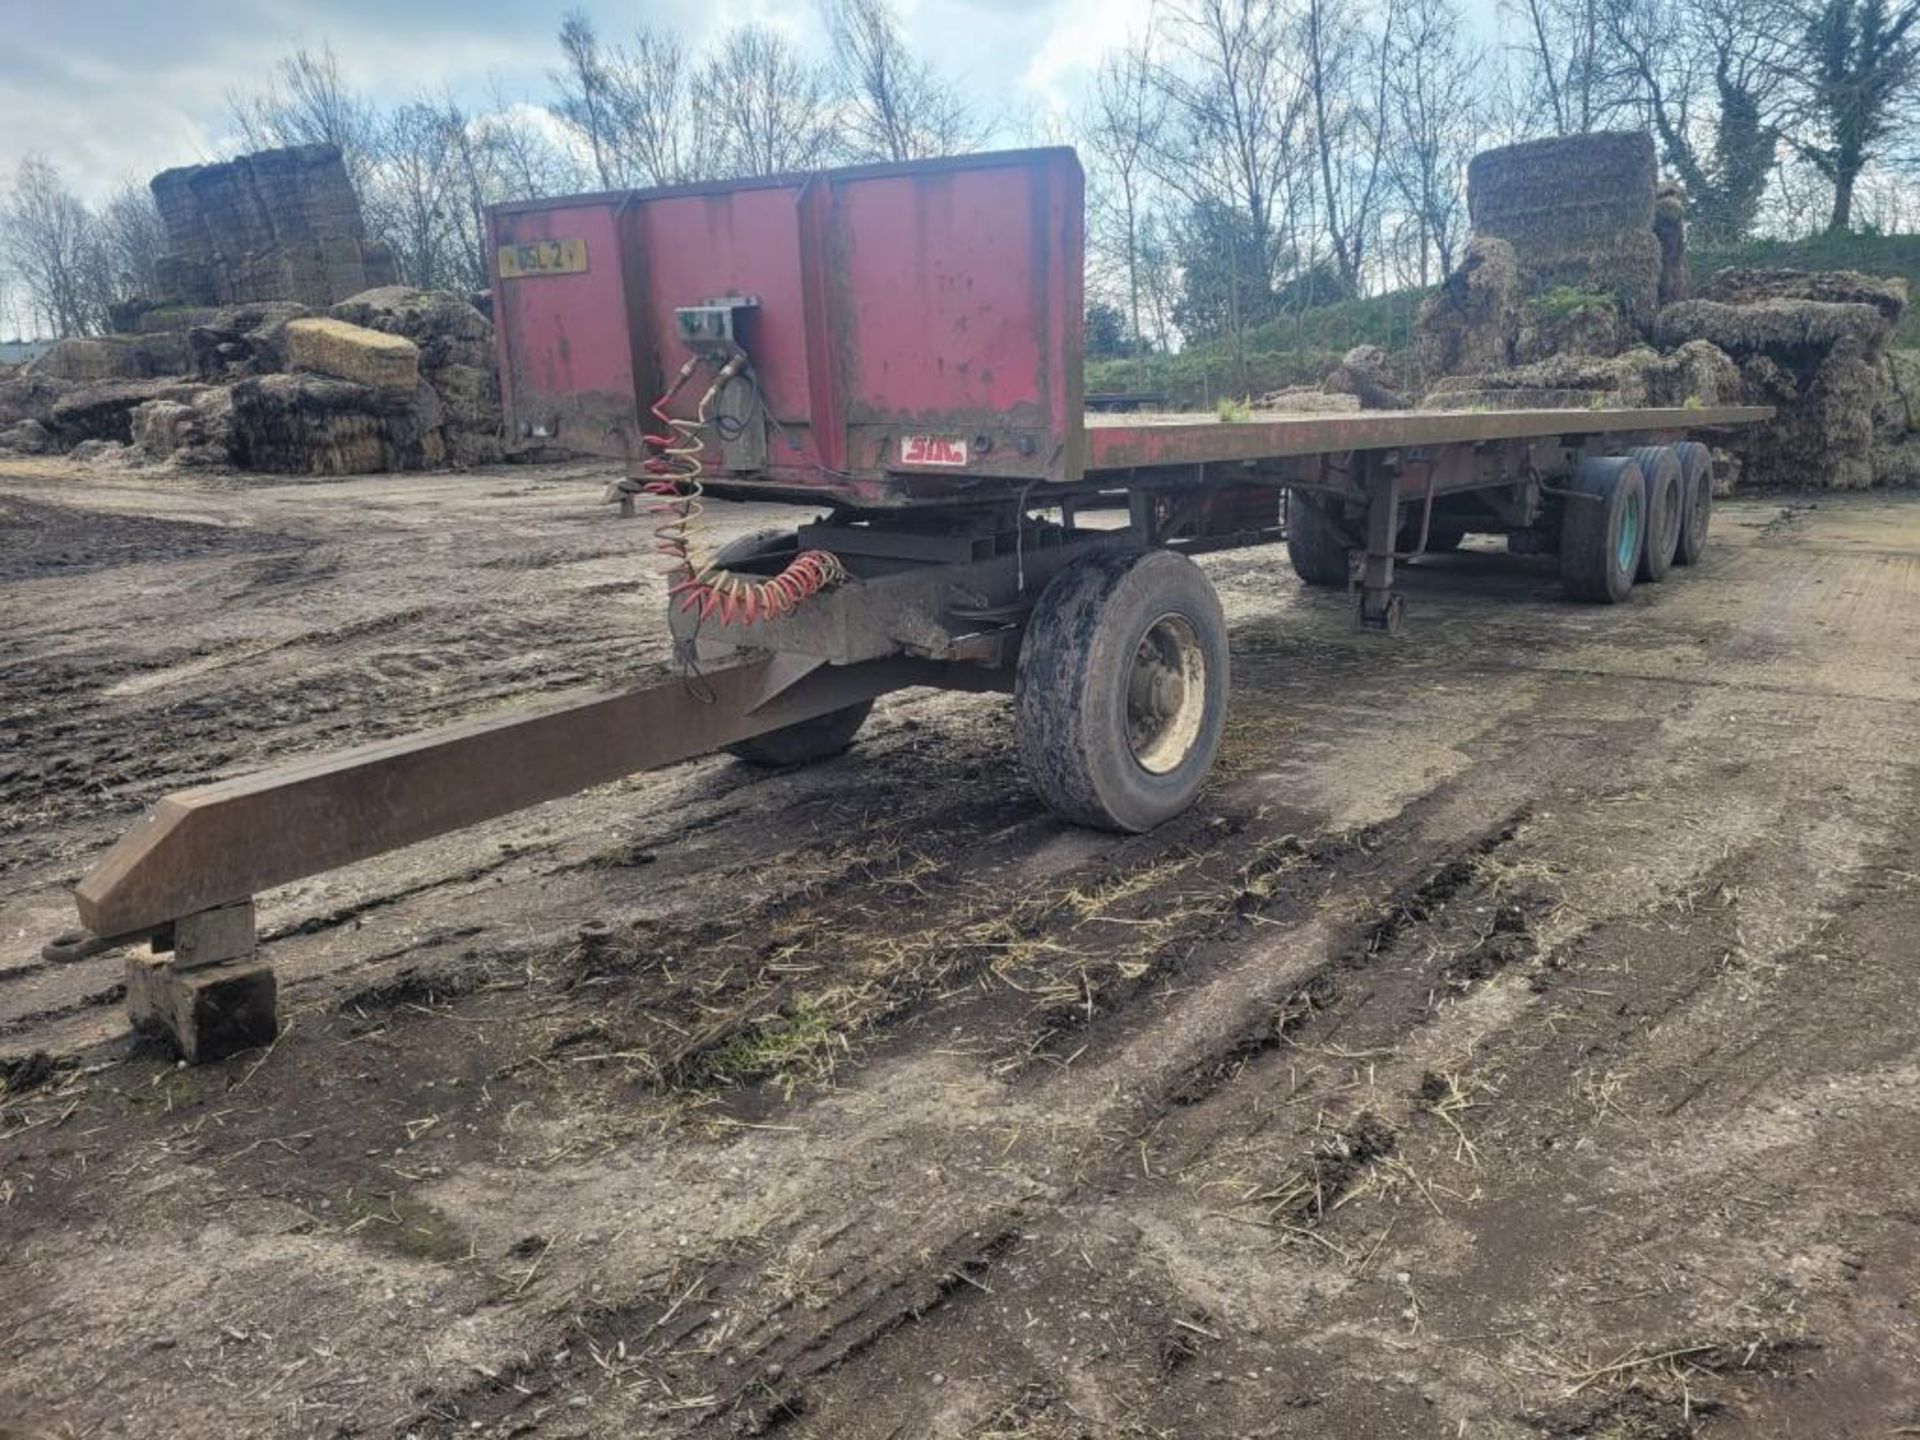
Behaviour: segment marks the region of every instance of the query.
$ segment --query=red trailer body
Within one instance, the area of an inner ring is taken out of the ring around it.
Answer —
[[[765,420],[749,445],[710,447],[706,468],[715,479],[752,477],[764,487],[880,504],[913,498],[912,476],[935,477],[924,493],[941,494],[940,479],[1075,480],[1081,475],[1082,173],[1072,150],[1052,149],[507,205],[492,212],[496,323],[509,439],[522,446],[549,444],[638,464],[651,407],[690,356],[676,311],[719,306],[736,314]]]

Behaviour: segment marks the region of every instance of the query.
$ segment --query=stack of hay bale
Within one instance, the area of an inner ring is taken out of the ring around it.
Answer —
[[[1718,272],[1700,288],[1699,297],[1670,306],[1660,313],[1657,337],[1664,345],[1712,343],[1738,365],[1746,400],[1776,406],[1777,416],[1765,443],[1745,446],[1743,477],[1757,485],[1864,488],[1885,477],[1875,460],[1889,393],[1888,343],[1907,303],[1907,282],[1844,272],[1811,273],[1786,269],[1729,269]]]
[[[490,321],[469,301],[449,293],[420,291],[401,286],[374,288],[331,307],[334,318],[406,339],[418,348],[420,376],[438,399],[447,457],[454,464],[473,465],[498,461],[504,454],[494,333]]]
[[[1609,353],[1650,332],[1661,292],[1662,246],[1655,233],[1657,165],[1651,137],[1642,132],[1610,132],[1531,142],[1480,153],[1469,164],[1469,216],[1475,236],[1505,241],[1514,255],[1522,298],[1515,359],[1522,363],[1564,353]]]
[[[488,463],[503,457],[492,326],[461,296],[388,286],[355,295],[323,314],[297,302],[253,302],[219,308],[159,346],[158,336],[62,341],[13,379],[0,379],[0,452],[63,453],[85,441],[130,445],[133,458],[189,468],[235,468],[322,476]]]
[[[203,306],[282,298],[320,307],[370,287],[391,283],[396,269],[389,247],[366,236],[360,207],[338,147],[309,145],[252,153],[224,163],[170,169],[154,177],[150,187],[168,237],[168,251],[158,261],[159,283],[168,305]]]
[[[188,467],[225,467],[320,475],[486,463],[503,457],[493,330],[489,319],[464,297],[392,285],[393,259],[384,243],[369,240],[340,153],[329,145],[257,153],[228,163],[163,172],[150,187],[168,233],[168,252],[158,264],[160,295],[117,308],[115,336],[62,340],[17,375],[0,375],[0,452],[64,453],[81,444],[128,446],[134,458]]]
[[[1517,258],[1511,245],[1505,240],[1475,234],[1468,239],[1461,264],[1445,278],[1437,294],[1424,301],[1418,317],[1417,353],[1423,372],[1429,375],[1475,374],[1504,369],[1514,363],[1522,294]]]
[[[1430,384],[1424,409],[1767,404],[1778,410],[1774,424],[1742,430],[1728,443],[1742,473],[1755,484],[1848,488],[1920,477],[1920,430],[1914,426],[1920,400],[1920,366],[1908,386],[1888,342],[1908,302],[1905,281],[1834,272],[1725,270],[1691,287],[1684,243],[1684,192],[1657,179],[1650,136],[1626,132],[1568,137],[1513,146],[1476,156],[1469,169],[1469,208],[1474,230],[1462,265],[1422,307],[1418,351]]]

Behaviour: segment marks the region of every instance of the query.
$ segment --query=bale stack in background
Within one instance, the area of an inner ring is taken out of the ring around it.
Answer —
[[[285,329],[290,368],[346,380],[398,396],[412,396],[421,382],[419,349],[405,338],[328,317],[310,317],[291,321]]]
[[[1467,243],[1461,264],[1445,278],[1437,293],[1423,302],[1418,317],[1416,347],[1422,371],[1431,376],[1482,372],[1512,365],[1520,320],[1521,291],[1518,266],[1513,249],[1505,240],[1473,235]]]
[[[447,459],[456,464],[475,465],[500,460],[504,454],[496,352],[492,324],[470,301],[450,293],[391,286],[370,290],[334,305],[329,313],[337,320],[404,338],[418,347],[420,376],[432,389],[440,402]]]
[[[75,337],[59,340],[31,364],[35,374],[80,383],[124,379],[141,379],[188,373],[191,368],[191,354],[186,335],[177,331],[129,336]]]
[[[0,375],[0,453],[63,453],[85,443],[90,456],[108,457],[127,446],[123,459],[192,468],[225,467],[316,475],[487,463],[504,457],[493,328],[467,297],[396,286],[388,247],[367,239],[360,209],[337,148],[308,146],[252,154],[227,163],[166,171],[151,183],[169,241],[156,295],[116,308],[117,335],[61,341],[19,373]]]
[[[211,306],[263,300],[290,300],[321,307],[371,287],[393,283],[394,259],[386,244],[367,238],[359,204],[337,146],[310,145],[253,153],[225,163],[172,169],[155,176],[150,187],[168,235],[168,252],[158,263],[158,305]]]
[[[1686,192],[1677,181],[1661,181],[1657,188],[1654,218],[1654,232],[1660,248],[1661,264],[1658,292],[1658,304],[1663,307],[1686,298],[1691,290],[1685,238]]]
[[[1732,360],[1710,343],[1692,342],[1665,353],[1643,345],[1612,356],[1564,355],[1486,374],[1443,377],[1420,404],[1427,410],[1563,408],[1679,408],[1740,403],[1743,378]]]
[[[1842,272],[1807,272],[1785,269],[1731,269],[1720,271],[1700,287],[1699,298],[1674,304],[1660,313],[1657,337],[1665,345],[1707,342],[1732,357],[1743,380],[1746,400],[1775,406],[1778,415],[1760,442],[1740,444],[1744,480],[1765,486],[1865,488],[1879,479],[1895,479],[1891,460],[1877,460],[1891,380],[1887,345],[1908,301],[1906,281]]]
[[[1650,331],[1659,302],[1662,262],[1661,242],[1655,235],[1657,168],[1652,138],[1644,132],[1605,132],[1528,142],[1483,152],[1471,160],[1468,173],[1469,215],[1474,234],[1502,239],[1512,247],[1525,293],[1531,298],[1562,290],[1612,297],[1626,328],[1643,337]]]
[[[1720,271],[1695,287],[1687,270],[1684,189],[1657,178],[1652,139],[1624,131],[1539,141],[1482,153],[1468,167],[1472,235],[1464,262],[1421,308],[1418,340],[1429,409],[1762,404],[1776,407],[1776,421],[1728,437],[1729,471],[1758,486],[1849,488],[1920,481],[1920,367],[1889,349],[1907,302],[1906,281],[1839,272],[1735,268]],[[1501,261],[1511,255],[1512,284]]]

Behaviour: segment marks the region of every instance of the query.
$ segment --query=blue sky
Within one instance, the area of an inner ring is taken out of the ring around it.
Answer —
[[[28,153],[47,154],[79,192],[92,199],[172,165],[216,158],[227,138],[226,95],[253,86],[274,59],[296,45],[331,44],[351,81],[380,100],[445,86],[471,102],[483,102],[496,80],[509,99],[544,100],[558,22],[569,0],[227,0],[0,0],[0,176],[8,175]],[[1026,116],[1071,104],[1100,49],[1144,21],[1151,0],[896,0],[910,41],[991,110],[1009,116],[1008,140],[1025,139]],[[823,26],[815,0],[649,0],[643,4],[588,3],[585,7],[606,37],[622,36],[640,22],[677,28],[694,39],[733,23],[757,21],[778,26],[812,49],[824,49]]]

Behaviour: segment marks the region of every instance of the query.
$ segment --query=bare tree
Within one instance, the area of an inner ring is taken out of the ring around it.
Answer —
[[[486,216],[487,206],[506,197],[502,146],[498,143],[499,127],[490,122],[494,117],[479,118],[469,115],[448,92],[438,104],[447,139],[451,191],[454,195],[455,229],[460,254],[454,267],[460,285],[473,291],[486,287],[489,276]]]
[[[1631,107],[1631,84],[1624,78],[1608,43],[1604,7],[1608,0],[1503,0],[1503,7],[1521,39],[1512,47],[1520,67],[1524,92],[1522,125],[1532,133],[1573,135],[1607,127]]]
[[[549,74],[558,94],[549,109],[588,149],[601,188],[672,184],[710,177],[716,172],[705,108],[693,94],[695,67],[684,41],[674,33],[640,28],[629,45],[604,45],[583,12],[573,11],[564,19],[560,36],[564,67]]]
[[[1387,90],[1389,131],[1387,170],[1410,231],[1414,261],[1411,279],[1422,288],[1451,271],[1467,224],[1463,174],[1478,141],[1482,106],[1481,81],[1487,56],[1463,38],[1461,15],[1453,0],[1405,0],[1398,32],[1390,34],[1384,46],[1385,64],[1395,83]]]
[[[494,160],[502,200],[523,199],[581,191],[593,183],[575,155],[552,139],[548,132],[553,123],[548,110],[508,98],[496,81],[491,88],[488,109],[477,121],[484,135],[486,147]]]
[[[1349,294],[1360,294],[1371,241],[1378,226],[1387,128],[1387,96],[1395,10],[1385,10],[1381,37],[1367,35],[1352,8],[1341,0],[1304,0],[1301,30],[1307,92],[1312,114],[1311,132],[1321,182],[1320,215],[1341,281]]]
[[[847,151],[857,160],[902,161],[967,151],[980,142],[983,127],[960,93],[908,50],[889,0],[823,0],[833,43],[835,71],[847,102],[845,137]]]
[[[724,33],[702,71],[697,107],[712,117],[720,165],[733,175],[765,175],[812,168],[824,162],[836,143],[835,105],[827,75],[800,55],[782,35],[764,26],[743,25]]]
[[[564,67],[549,73],[557,94],[551,105],[552,112],[579,135],[588,146],[599,185],[603,188],[613,188],[620,137],[612,90],[612,80],[596,31],[584,11],[575,9],[564,15],[559,35]]]
[[[18,286],[25,291],[30,314],[52,333],[60,336],[92,334],[106,324],[105,297],[100,286],[102,251],[95,219],[44,157],[31,156],[21,163],[0,213],[0,237]]]
[[[1310,97],[1283,61],[1297,38],[1277,0],[1186,0],[1168,11],[1163,56],[1153,75],[1168,105],[1169,119],[1151,153],[1155,177],[1185,200],[1191,213],[1187,231],[1247,253],[1222,256],[1228,332],[1238,337],[1270,308],[1272,283],[1284,249],[1291,266],[1311,270],[1311,247],[1297,245],[1300,213],[1311,210],[1312,179],[1300,143],[1310,118]],[[1215,210],[1244,215],[1245,225],[1230,223]]]
[[[373,107],[344,81],[333,49],[325,45],[317,52],[300,47],[274,64],[265,87],[251,94],[229,91],[228,109],[245,150],[254,151],[295,145],[330,144],[338,147],[356,188],[362,187],[371,161],[377,118]]]
[[[1086,116],[1080,128],[1084,149],[1092,163],[1093,181],[1088,199],[1094,249],[1118,252],[1124,278],[1130,341],[1137,345],[1145,334],[1142,321],[1143,297],[1141,235],[1153,148],[1159,143],[1166,116],[1166,96],[1156,80],[1150,28],[1105,57],[1096,73]],[[1114,243],[1104,243],[1110,231]]]
[[[100,208],[96,221],[98,241],[106,271],[104,283],[113,304],[157,294],[156,264],[167,248],[167,235],[149,187],[130,182],[121,186]]]
[[[719,170],[712,124],[693,94],[696,68],[684,40],[671,32],[641,29],[635,33],[631,47],[617,52],[616,76],[626,143],[636,182],[651,185],[677,184],[715,177]]]
[[[442,288],[455,284],[463,258],[460,203],[456,184],[453,124],[447,112],[433,100],[422,98],[399,105],[383,120],[376,138],[367,201],[373,228],[391,244],[402,280],[422,288]]]

